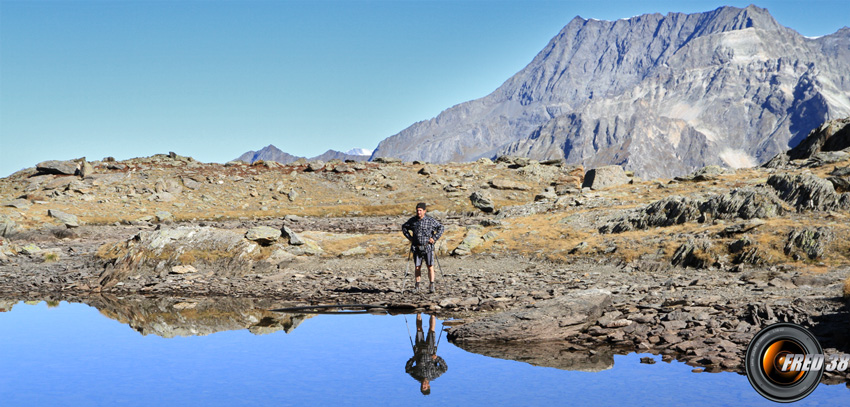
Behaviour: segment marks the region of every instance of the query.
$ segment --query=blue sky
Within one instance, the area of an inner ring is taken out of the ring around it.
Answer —
[[[526,65],[574,16],[612,20],[653,12],[700,12],[726,5],[744,7],[751,3],[767,8],[780,23],[810,37],[832,33],[850,23],[850,1],[486,1],[93,1],[0,1],[0,178],[44,160],[86,157],[93,161],[110,155],[119,160],[173,151],[206,162],[225,162],[245,152],[272,144],[291,154],[313,157],[329,149],[374,148],[381,140],[458,103],[485,96]]]

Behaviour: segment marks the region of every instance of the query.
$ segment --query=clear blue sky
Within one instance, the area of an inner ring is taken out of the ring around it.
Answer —
[[[173,151],[206,162],[225,162],[245,152],[272,144],[291,154],[313,157],[329,149],[374,148],[381,140],[458,103],[485,96],[526,65],[574,16],[612,21],[650,12],[700,12],[726,5],[745,7],[750,1],[354,1],[0,1],[0,178],[47,159],[98,158],[112,156],[119,160]],[[810,37],[829,34],[850,23],[850,1],[761,1],[754,4],[767,8],[780,23]]]

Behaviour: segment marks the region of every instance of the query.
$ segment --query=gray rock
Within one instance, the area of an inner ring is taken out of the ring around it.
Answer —
[[[377,163],[388,164],[397,164],[402,162],[402,159],[391,157],[378,157],[373,160],[373,161]]]
[[[249,240],[254,241],[264,246],[270,245],[278,240],[282,234],[281,230],[266,226],[259,226],[249,229],[246,233],[245,238]]]
[[[518,308],[492,315],[487,316],[473,322],[449,329],[447,336],[450,340],[460,343],[478,341],[499,341],[503,342],[516,341],[530,342],[537,341],[559,341],[578,334],[594,323],[611,301],[611,293],[603,290],[592,289],[588,290],[570,292],[570,294],[538,302],[529,306]]]
[[[485,241],[481,235],[482,230],[480,226],[469,226],[467,230],[466,234],[462,242],[451,253],[451,255],[458,256],[463,256],[471,254],[472,250]]]
[[[841,150],[850,147],[850,117],[828,121],[813,129],[803,141],[795,147],[787,152],[789,159],[794,160],[811,158],[820,152],[828,152]]]
[[[167,211],[157,211],[155,214],[156,221],[160,223],[170,223],[175,221],[174,215]]]
[[[90,176],[94,173],[94,169],[92,165],[87,161],[83,160],[80,164],[79,175],[83,178]]]
[[[7,207],[13,207],[19,209],[25,210],[31,208],[32,204],[29,200],[20,198],[9,202],[5,202],[2,206]]]
[[[494,205],[491,198],[483,193],[479,191],[474,191],[469,197],[471,204],[475,207],[487,213],[491,213],[495,210]]]
[[[846,194],[837,194],[831,183],[812,174],[793,175],[789,174],[773,175],[768,178],[767,184],[776,190],[780,198],[794,206],[798,211],[813,210],[824,211],[850,207],[850,197]]]
[[[297,234],[288,227],[284,225],[280,230],[281,234],[284,238],[288,239],[289,244],[295,246],[303,245],[305,243],[296,235]]]
[[[732,191],[726,194],[716,195],[710,198],[699,206],[700,211],[710,214],[712,217],[720,219],[729,219],[740,218],[744,219],[765,218],[770,218],[781,215],[785,212],[782,202],[771,191],[760,188],[741,188]]]
[[[588,170],[585,175],[582,187],[583,188],[587,187],[595,190],[605,189],[629,183],[629,179],[622,167],[615,165],[610,165]]]
[[[66,227],[70,228],[74,228],[79,226],[79,222],[76,216],[71,214],[66,213],[55,209],[48,210],[48,215],[58,220],[63,223]]]
[[[79,169],[78,163],[74,161],[63,161],[51,160],[49,161],[45,161],[37,164],[36,168],[39,173],[48,174],[75,175]]]
[[[501,178],[497,178],[488,182],[489,186],[495,189],[502,190],[515,190],[526,191],[531,188],[521,183]]]
[[[318,172],[324,169],[325,165],[324,161],[319,160],[317,161],[312,161],[307,164],[307,170],[309,171]]]
[[[0,237],[10,236],[15,230],[16,224],[12,219],[5,215],[0,214]]]
[[[823,256],[826,248],[834,237],[834,233],[829,227],[816,227],[812,228],[795,229],[789,235],[784,248],[785,254],[793,257],[798,260],[803,258],[801,254],[805,254],[811,260],[817,259]]]

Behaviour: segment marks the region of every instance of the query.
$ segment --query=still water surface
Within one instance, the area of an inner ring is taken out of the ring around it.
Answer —
[[[348,406],[394,405],[524,406],[587,405],[602,406],[717,405],[742,406],[779,405],[759,397],[743,375],[731,373],[692,373],[690,367],[677,362],[651,364],[640,364],[640,354],[615,355],[612,367],[598,372],[570,371],[478,355],[462,350],[441,337],[437,352],[447,365],[447,371],[431,382],[430,396],[420,393],[420,383],[405,372],[405,363],[412,357],[411,336],[415,336],[415,315],[314,315],[286,333],[282,330],[259,335],[244,329],[218,332],[207,335],[166,338],[151,334],[143,335],[126,324],[107,317],[88,305],[64,302],[50,308],[43,302],[33,305],[18,303],[9,311],[0,313],[0,370],[5,373],[0,381],[0,406]],[[850,392],[844,385],[818,387],[809,397],[793,405],[840,406],[850,402]],[[423,316],[427,333],[428,316]],[[441,321],[436,321],[439,338]]]

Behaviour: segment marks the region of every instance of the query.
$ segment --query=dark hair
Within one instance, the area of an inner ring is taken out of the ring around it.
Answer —
[[[423,202],[421,202],[416,205],[416,209],[422,208],[423,210],[427,210],[426,204]]]

